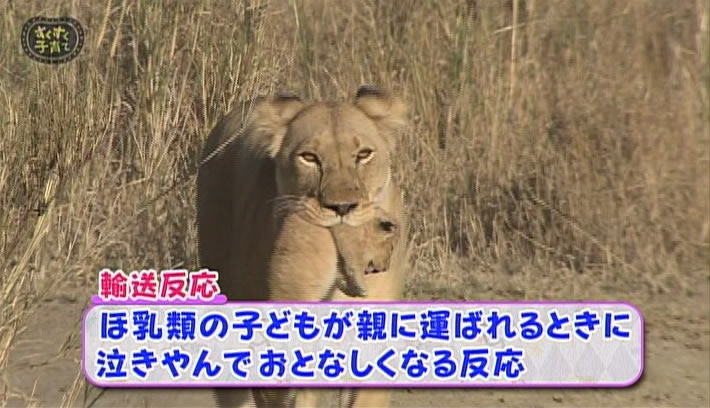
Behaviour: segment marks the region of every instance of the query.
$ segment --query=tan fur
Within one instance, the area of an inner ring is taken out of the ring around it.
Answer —
[[[229,114],[216,125],[205,144],[198,180],[197,198],[199,253],[201,265],[219,271],[221,290],[232,300],[321,300],[323,276],[336,271],[338,259],[334,236],[347,252],[347,242],[359,242],[349,233],[365,231],[379,209],[396,220],[398,238],[394,240],[388,271],[362,277],[367,291],[367,298],[352,298],[336,288],[330,297],[335,300],[394,300],[402,297],[407,251],[407,224],[400,191],[390,178],[391,156],[396,143],[396,133],[405,122],[405,105],[385,92],[362,87],[353,103],[304,103],[294,97],[280,96],[257,100],[252,106],[246,105]],[[262,390],[255,390],[255,400],[262,406],[269,401],[275,401],[272,406],[308,406],[316,403],[317,392],[310,390]],[[353,393],[352,406],[388,406],[388,393],[360,391]],[[220,406],[236,406],[249,400],[248,390],[222,389],[216,392]],[[290,268],[288,262],[297,262],[307,268]],[[344,262],[355,266],[358,254]],[[338,231],[344,225],[356,228],[350,231]],[[279,220],[294,222],[285,227]]]
[[[359,227],[353,227],[346,224],[339,224],[331,228],[339,258],[338,265],[338,273],[335,279],[335,287],[348,296],[357,297],[367,297],[367,286],[365,280],[366,275],[385,272],[389,269],[392,255],[399,238],[399,224],[402,220],[398,220],[379,208],[375,208],[375,218]]]
[[[298,213],[290,214],[282,219],[269,269],[269,299],[318,301],[332,299],[335,289],[350,297],[367,297],[366,274],[384,273],[389,269],[392,255],[399,238],[399,225],[402,220],[396,219],[380,208],[376,208],[372,219],[357,227],[344,224],[340,224],[327,228],[315,225]],[[309,257],[304,257],[303,253],[310,253]]]

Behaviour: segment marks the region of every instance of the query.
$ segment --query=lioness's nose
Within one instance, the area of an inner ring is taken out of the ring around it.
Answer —
[[[346,203],[340,203],[324,204],[324,207],[334,211],[337,214],[342,217],[349,213],[357,207],[359,203],[353,202],[348,202]]]

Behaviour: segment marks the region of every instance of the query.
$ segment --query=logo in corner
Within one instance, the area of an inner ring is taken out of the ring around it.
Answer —
[[[84,44],[84,33],[80,23],[76,19],[69,17],[50,18],[40,16],[29,19],[23,26],[21,36],[21,43],[24,51],[31,59],[48,64],[59,64],[69,62],[79,54]]]

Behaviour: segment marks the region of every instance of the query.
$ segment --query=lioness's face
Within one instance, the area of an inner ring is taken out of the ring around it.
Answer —
[[[357,107],[349,104],[330,104],[320,103],[304,107],[289,124],[276,159],[279,194],[302,197],[308,200],[308,206],[316,208],[316,222],[327,225],[347,222],[374,202],[377,196],[389,183],[390,171],[390,144],[387,140],[390,135],[382,134],[376,123]],[[311,209],[311,219],[315,215]]]

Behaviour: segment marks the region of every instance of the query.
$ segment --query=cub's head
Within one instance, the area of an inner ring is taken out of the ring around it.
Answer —
[[[389,269],[395,246],[400,238],[400,230],[399,226],[392,217],[384,213],[379,213],[375,219],[373,228],[375,232],[370,235],[372,240],[368,246],[368,251],[371,258],[365,270],[365,274],[384,272]]]
[[[357,225],[366,219],[365,211],[372,211],[373,204],[390,182],[391,155],[396,145],[397,132],[406,124],[406,106],[400,99],[385,91],[363,86],[358,91],[353,103],[340,103],[320,102],[308,104],[291,95],[280,95],[259,101],[256,106],[250,124],[252,130],[260,133],[259,137],[266,140],[266,151],[275,161],[279,208],[304,214],[309,221],[326,227],[342,223]]]
[[[341,224],[331,228],[339,256],[339,273],[336,278],[335,286],[345,294],[352,297],[367,297],[367,286],[365,282],[365,275],[386,272],[390,267],[395,247],[401,235],[397,221],[381,208],[375,208],[375,218],[357,227]]]

